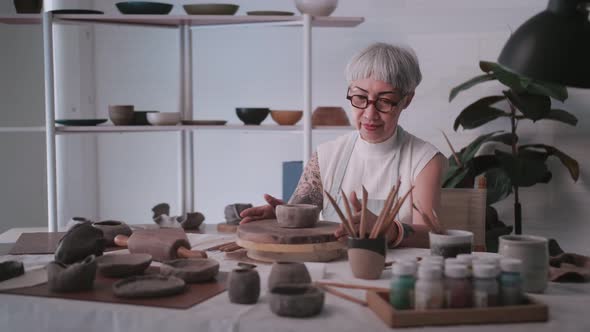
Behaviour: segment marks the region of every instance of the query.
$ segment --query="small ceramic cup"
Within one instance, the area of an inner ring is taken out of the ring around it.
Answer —
[[[306,267],[303,263],[295,262],[276,262],[272,265],[268,280],[268,289],[271,290],[276,287],[283,284],[311,284],[311,277]]]
[[[308,204],[285,204],[276,206],[275,210],[277,221],[279,226],[285,228],[309,228],[314,227],[317,222],[318,222],[320,210],[316,205]]]
[[[429,239],[430,243],[431,255],[436,256],[440,256],[447,258],[455,257],[459,254],[468,254],[472,253],[473,241],[473,233],[468,231],[450,229],[444,234],[429,233]]]
[[[384,268],[386,252],[386,240],[382,237],[375,239],[364,238],[364,239],[348,237],[348,250],[347,250],[350,267],[353,274],[356,278],[372,280],[379,279]]]
[[[544,292],[547,286],[548,280],[549,257],[548,252],[548,240],[542,237],[526,235],[504,235],[499,238],[499,254],[505,257],[520,259],[522,262],[522,269],[523,289],[525,292],[540,293]]]
[[[324,292],[315,286],[307,285],[282,285],[277,287],[276,287],[271,291],[269,304],[272,312],[279,316],[302,318],[314,316],[321,312],[324,304]]]
[[[249,268],[239,268],[231,271],[228,280],[228,293],[230,302],[240,304],[253,304],[257,302],[260,294],[260,278],[257,270]]]

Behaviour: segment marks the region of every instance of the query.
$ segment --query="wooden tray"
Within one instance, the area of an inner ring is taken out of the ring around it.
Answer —
[[[476,324],[493,324],[527,322],[539,321],[544,322],[548,320],[548,308],[546,305],[527,297],[527,304],[515,306],[510,306],[482,308],[449,309],[427,310],[422,311],[412,310],[396,310],[390,305],[389,298],[389,294],[385,292],[367,291],[367,297],[368,307],[388,326],[393,328],[404,327],[447,325]]]
[[[49,290],[47,282],[36,286],[0,291],[0,293],[65,299],[72,300],[115,303],[158,307],[176,309],[187,309],[216,295],[226,290],[226,286],[227,272],[219,272],[215,280],[208,282],[192,284],[187,284],[186,289],[183,293],[175,295],[163,297],[145,298],[119,298],[114,295],[112,289],[112,285],[121,279],[107,278],[97,274],[93,290],[88,291],[69,293],[56,293]],[[159,272],[159,268],[155,267],[149,267],[145,274],[153,274]]]

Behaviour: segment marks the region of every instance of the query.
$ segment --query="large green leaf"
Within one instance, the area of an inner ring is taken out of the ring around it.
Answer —
[[[495,78],[493,75],[485,74],[484,75],[480,75],[473,78],[453,88],[450,93],[449,98],[449,102],[450,102],[457,96],[459,92],[466,90],[480,83],[495,80]]]
[[[579,177],[579,164],[575,159],[556,148],[555,147],[542,144],[530,144],[528,145],[523,145],[519,147],[519,154],[535,152],[539,149],[543,149],[547,155],[551,155],[557,157],[561,162],[568,170],[572,179],[575,181],[577,181]]]
[[[456,118],[453,128],[456,132],[460,124],[465,129],[472,129],[500,117],[508,115],[501,110],[490,106],[507,98],[503,96],[489,96],[480,99],[466,107]]]
[[[566,111],[558,109],[551,109],[548,113],[544,115],[543,119],[553,120],[565,123],[574,126],[577,124],[578,120],[574,115]]]
[[[459,184],[463,181],[470,171],[468,168],[457,168],[455,172],[451,173],[443,183],[443,187],[448,188],[454,188],[459,187]]]
[[[487,142],[496,134],[501,131],[496,131],[491,133],[482,135],[478,137],[465,147],[458,153],[459,158],[464,165],[470,161],[475,155],[479,150],[482,145]]]
[[[516,74],[509,71],[505,69],[497,63],[484,61],[480,61],[480,67],[484,72],[489,73],[491,72],[497,80],[511,89],[517,92],[524,92],[525,88],[522,86],[522,82],[520,77]]]
[[[545,163],[546,155],[542,153],[519,153],[519,157],[514,157],[512,154],[497,150],[495,150],[495,154],[498,158],[501,164],[503,169],[509,177],[513,185],[521,187],[527,187],[532,186],[538,183],[545,183],[549,182],[552,176]]]
[[[539,95],[545,95],[563,102],[568,98],[567,87],[559,85],[546,82],[533,81],[527,86],[526,90],[531,93]]]
[[[490,205],[495,203],[507,197],[512,191],[512,182],[508,176],[502,168],[493,168],[486,172],[485,174],[487,185],[487,204]]]
[[[472,174],[473,172],[474,177],[487,171],[491,169],[500,167],[501,165],[499,159],[494,155],[479,155],[481,156],[474,157],[468,165],[468,167],[472,169]]]
[[[516,134],[508,133],[502,133],[504,134],[497,135],[490,138],[489,141],[501,142],[502,143],[508,145],[512,145],[514,141],[515,142],[518,142],[518,137]]]
[[[549,97],[527,93],[518,94],[513,91],[509,90],[510,91],[504,91],[505,95],[516,108],[527,118],[535,121],[539,120],[543,118],[550,112],[551,108],[551,101]]]

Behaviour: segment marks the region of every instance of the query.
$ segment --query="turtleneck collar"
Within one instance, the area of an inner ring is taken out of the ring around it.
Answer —
[[[371,155],[382,155],[396,149],[395,148],[398,135],[398,130],[399,126],[398,126],[392,136],[386,140],[382,142],[376,143],[371,143],[366,141],[361,137],[359,137],[357,147],[356,147],[361,153]]]

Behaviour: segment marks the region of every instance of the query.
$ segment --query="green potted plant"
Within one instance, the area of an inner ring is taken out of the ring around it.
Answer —
[[[509,118],[511,127],[506,131],[496,131],[479,136],[457,153],[446,136],[447,142],[451,146],[452,154],[449,158],[449,168],[443,179],[443,188],[474,187],[475,178],[480,175],[485,175],[487,184],[487,204],[490,205],[503,199],[513,193],[514,201],[514,225],[516,234],[522,234],[522,217],[519,188],[533,186],[539,183],[548,183],[553,176],[546,163],[549,157],[557,157],[575,182],[579,176],[579,166],[577,161],[556,147],[539,143],[520,144],[517,132],[519,122],[547,120],[558,121],[575,127],[578,118],[566,111],[550,107],[553,99],[563,102],[568,96],[566,88],[559,85],[537,81],[518,75],[505,69],[497,63],[481,61],[479,65],[484,74],[475,77],[457,86],[450,91],[449,103],[461,92],[481,83],[492,81],[498,81],[506,87],[500,94],[481,98],[467,106],[457,117],[453,127],[455,131],[460,127],[464,129],[474,129],[500,118]],[[493,154],[476,155],[483,145],[492,142],[506,145],[510,152],[495,149]]]

